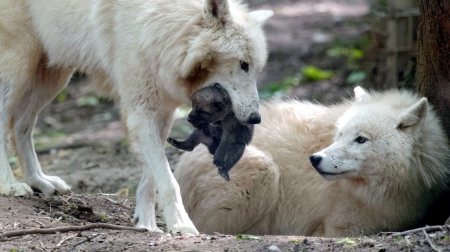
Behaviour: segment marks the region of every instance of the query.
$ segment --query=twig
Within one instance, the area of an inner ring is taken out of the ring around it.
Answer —
[[[38,224],[42,227],[43,227],[47,226],[41,222],[40,222],[35,219],[32,219],[30,220]]]
[[[148,230],[134,227],[122,226],[110,224],[100,223],[95,223],[93,224],[89,224],[81,226],[73,226],[53,228],[41,229],[29,229],[19,230],[7,232],[0,234],[0,241],[8,238],[32,234],[54,234],[58,232],[62,233],[66,232],[77,231],[84,231],[94,229],[104,229],[123,230],[127,230],[139,232],[145,232]]]
[[[40,245],[41,245],[43,250],[46,251],[48,251],[46,247],[44,245],[42,241],[40,241]]]
[[[409,230],[401,232],[397,232],[389,234],[389,236],[397,237],[399,236],[403,236],[409,234],[418,232],[423,231],[430,232],[439,231],[443,229],[444,227],[448,227],[448,225],[442,226],[438,225],[436,226],[428,226],[420,228]]]
[[[111,199],[106,197],[100,197],[104,199],[105,199],[114,204],[124,208],[128,210],[132,209],[131,208],[127,206],[122,203]]]
[[[68,240],[73,238],[77,236],[79,234],[72,234],[74,235],[69,235],[63,238],[56,246],[57,247],[61,246],[62,244]]]
[[[86,239],[72,246],[72,248],[76,248],[75,247],[87,242],[90,242],[97,237],[103,234],[97,234],[95,235],[91,238],[90,239],[87,235],[86,237],[85,235]]]
[[[440,252],[442,250],[438,248],[437,248],[431,240],[428,234],[425,230],[422,230],[426,238],[428,243],[433,250],[434,251]]]

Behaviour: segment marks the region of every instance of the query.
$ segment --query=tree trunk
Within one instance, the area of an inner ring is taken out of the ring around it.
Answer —
[[[444,127],[448,136],[450,137],[450,0],[421,0],[420,7],[420,12],[418,30],[418,53],[417,64],[416,87],[416,91],[428,98],[430,102],[434,105],[438,114],[442,119]]]
[[[420,5],[420,12],[418,28],[418,48],[416,80],[416,91],[428,99],[431,104],[435,107],[437,114],[441,117],[444,128],[447,135],[450,140],[450,0],[421,0]],[[442,224],[450,214],[450,190],[446,191],[429,211],[425,219],[425,224]]]

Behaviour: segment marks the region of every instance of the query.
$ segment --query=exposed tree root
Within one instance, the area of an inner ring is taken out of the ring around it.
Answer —
[[[83,231],[95,229],[101,229],[124,230],[128,230],[138,232],[145,232],[148,230],[134,227],[122,226],[110,224],[100,223],[95,223],[93,224],[89,224],[81,226],[73,226],[53,228],[39,229],[27,229],[11,231],[0,234],[0,241],[5,240],[12,237],[34,234],[49,234],[62,233],[76,231]]]

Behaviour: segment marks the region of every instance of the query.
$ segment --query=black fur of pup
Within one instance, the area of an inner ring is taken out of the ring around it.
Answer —
[[[188,116],[188,121],[196,128],[190,136],[184,141],[178,141],[172,138],[166,140],[174,147],[187,151],[192,151],[198,144],[202,143],[206,145],[209,151],[215,157],[213,162],[218,168],[219,173],[225,180],[230,181],[228,172],[239,160],[242,156],[246,146],[250,143],[254,130],[254,124],[242,124],[236,117],[232,110],[232,103],[228,93],[218,84],[203,88],[197,91],[192,97],[192,110]]]

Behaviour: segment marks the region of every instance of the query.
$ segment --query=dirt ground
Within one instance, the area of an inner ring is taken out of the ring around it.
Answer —
[[[5,236],[9,232],[24,229],[41,229],[68,227],[94,223],[111,224],[132,227],[132,217],[135,205],[134,194],[141,175],[141,164],[129,154],[116,103],[90,96],[86,85],[88,81],[83,75],[77,75],[60,97],[44,109],[39,118],[34,135],[36,149],[45,173],[59,176],[72,186],[73,194],[48,196],[39,194],[24,198],[0,197],[0,230]],[[128,230],[96,229],[85,231],[59,232],[52,234],[29,234],[8,238],[0,234],[0,251],[146,251],[150,250],[163,251],[398,251],[428,251],[441,249],[450,251],[450,228],[445,226],[426,231],[421,230],[399,237],[382,234],[369,237],[329,238],[294,236],[242,236],[215,234],[204,234],[193,236],[166,233],[162,234]],[[251,0],[250,7],[260,9],[267,8],[275,11],[275,15],[266,26],[270,52],[269,61],[259,80],[260,89],[276,81],[281,81],[287,76],[294,76],[303,65],[311,64],[331,69],[343,63],[337,60],[323,60],[323,49],[336,38],[359,38],[369,27],[363,20],[369,9],[365,0],[281,0],[275,1]],[[331,80],[301,86],[287,94],[303,99],[313,100],[328,103],[336,101],[350,94],[353,87],[342,83],[338,80]],[[172,128],[171,137],[184,138],[193,130],[186,122],[186,109],[182,109]],[[181,152],[167,145],[166,151],[171,167],[175,168]],[[11,156],[10,162],[19,180],[22,174],[15,158]],[[164,222],[158,214],[158,225],[164,230]]]

